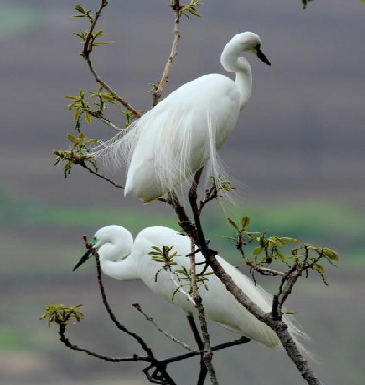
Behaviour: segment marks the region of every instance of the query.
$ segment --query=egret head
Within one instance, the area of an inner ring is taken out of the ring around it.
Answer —
[[[266,57],[261,50],[261,43],[262,45],[261,39],[257,34],[250,32],[246,32],[235,35],[228,44],[231,44],[239,49],[241,53],[248,52],[253,54],[259,58],[263,62],[268,65],[271,65],[270,61]]]
[[[99,254],[101,259],[106,258],[112,260],[116,260],[121,259],[130,254],[132,250],[133,238],[130,232],[122,226],[110,225],[111,226],[106,226],[98,230],[95,234],[91,242],[90,242],[92,247],[86,251],[86,252],[75,266],[73,270],[74,271],[91,257],[96,250]]]

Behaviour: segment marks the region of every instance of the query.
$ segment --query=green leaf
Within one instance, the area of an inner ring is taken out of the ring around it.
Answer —
[[[333,250],[332,250],[328,248],[323,248],[323,252],[330,260],[334,260],[338,261],[339,260],[339,256],[338,253]]]
[[[74,111],[73,115],[73,119],[76,121],[78,120],[81,114],[81,111],[80,110],[76,108]],[[70,110],[72,108],[71,106]]]
[[[241,224],[242,222],[242,229],[245,230],[246,230],[246,229],[249,225],[251,220],[250,217],[246,216],[242,217]]]
[[[85,14],[86,12],[86,10],[79,4],[78,4],[74,6],[74,9],[79,12]]]
[[[66,136],[69,141],[76,144],[77,142],[78,144],[78,141],[76,137],[69,133],[68,132],[67,136]]]
[[[231,225],[233,227],[239,232],[240,231],[237,224],[231,219],[229,218],[227,218],[228,221]]]
[[[325,273],[324,272],[324,270],[323,266],[317,263],[313,265],[313,269],[317,271],[321,274]]]
[[[289,237],[281,237],[279,238],[285,242],[295,243],[299,243],[299,241],[297,239]]]
[[[284,261],[285,259],[285,255],[278,249],[276,249],[276,254],[281,261]]]
[[[98,46],[111,44],[115,42],[116,41],[104,41],[100,42],[95,42],[94,41],[93,46]]]
[[[89,124],[93,121],[92,120],[90,113],[89,114],[86,110],[84,114],[85,121]]]
[[[262,250],[263,250],[261,246],[257,246],[257,247],[253,249],[252,254],[255,256],[257,256],[261,254]]]

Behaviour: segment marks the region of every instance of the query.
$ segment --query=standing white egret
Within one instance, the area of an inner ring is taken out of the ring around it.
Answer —
[[[269,65],[271,64],[261,50],[261,40],[259,36],[250,32],[236,34],[226,45],[219,60],[227,72],[235,72],[236,76],[235,81],[226,76],[219,74],[205,75],[183,85],[172,93],[133,124],[128,132],[120,137],[114,138],[102,148],[101,153],[105,153],[118,165],[122,162],[129,164],[125,189],[125,196],[130,195],[140,198],[144,202],[152,201],[178,186],[186,179],[192,176],[196,171],[207,163],[208,175],[219,179],[224,176],[217,156],[217,152],[235,127],[240,113],[250,98],[252,82],[251,66],[242,55],[247,52],[256,55],[260,60]]]
[[[110,277],[121,280],[129,280],[140,279],[156,294],[184,310],[188,316],[197,312],[193,303],[182,290],[177,290],[177,281],[172,273],[161,268],[163,264],[152,259],[150,254],[152,247],[174,246],[171,252],[178,252],[173,261],[178,264],[172,267],[180,270],[182,266],[189,270],[190,262],[186,255],[190,253],[190,239],[169,228],[157,226],[146,228],[139,233],[134,242],[131,233],[122,226],[111,225],[102,228],[97,231],[93,239],[93,247],[98,250],[102,271]],[[230,330],[257,341],[269,347],[275,347],[281,344],[274,331],[256,318],[237,302],[215,275],[209,275],[206,287],[202,285],[199,291],[202,298],[207,318],[220,324]],[[271,295],[255,284],[251,280],[222,258],[217,256],[218,261],[244,293],[265,312],[271,312]],[[283,316],[293,336],[306,336],[293,323],[292,318],[288,316]],[[83,264],[92,254],[87,252],[79,261],[74,270]],[[196,263],[205,261],[202,253],[196,253]],[[198,274],[202,266],[198,264],[197,269]],[[304,348],[299,344],[301,350],[305,352]],[[185,287],[185,293],[189,289]]]

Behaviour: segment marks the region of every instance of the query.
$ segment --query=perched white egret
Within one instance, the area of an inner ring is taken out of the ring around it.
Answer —
[[[154,293],[184,310],[187,315],[196,314],[196,308],[187,294],[190,288],[182,286],[180,290],[176,290],[181,285],[174,274],[162,268],[163,264],[154,260],[150,254],[153,245],[160,248],[164,246],[173,246],[172,252],[178,252],[173,261],[177,263],[172,269],[180,269],[184,266],[189,272],[190,264],[189,258],[185,255],[190,253],[191,244],[189,238],[169,228],[159,226],[149,227],[141,231],[136,237],[134,243],[131,233],[122,226],[111,225],[104,227],[97,231],[93,239],[93,247],[98,250],[102,271],[110,277],[121,280],[141,279]],[[205,285],[201,285],[199,291],[203,301],[206,317],[230,330],[257,341],[269,347],[281,346],[279,339],[273,330],[256,318],[237,302],[215,275],[209,275]],[[255,284],[251,280],[222,258],[217,256],[218,261],[244,293],[265,312],[271,312],[271,295]],[[299,336],[306,337],[294,324],[291,316],[284,316],[284,320],[288,325],[290,331],[295,338]],[[87,252],[79,261],[74,270],[82,264],[90,257],[91,253]],[[205,261],[202,253],[196,253],[196,263]],[[203,265],[197,265],[197,272],[201,271]],[[299,344],[300,349],[305,352],[304,348]]]
[[[121,134],[102,146],[101,150],[95,153],[106,154],[118,167],[122,161],[129,165],[125,188],[125,196],[130,195],[140,198],[144,202],[152,201],[179,185],[207,163],[208,176],[213,176],[218,180],[225,176],[219,163],[217,152],[235,127],[241,110],[245,107],[251,95],[252,77],[250,64],[242,55],[247,52],[256,55],[260,60],[269,65],[271,64],[261,50],[261,40],[259,36],[250,32],[236,34],[226,45],[219,60],[227,72],[235,72],[236,76],[235,81],[226,76],[219,74],[205,75],[183,85],[172,93],[133,124],[126,134]]]

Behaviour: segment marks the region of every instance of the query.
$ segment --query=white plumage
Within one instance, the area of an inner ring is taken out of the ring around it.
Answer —
[[[173,260],[178,263],[172,269],[178,269],[184,266],[189,272],[190,264],[189,258],[185,255],[190,253],[190,239],[169,228],[157,226],[145,228],[136,236],[134,243],[131,233],[123,227],[113,225],[104,227],[97,231],[94,238],[94,246],[99,252],[102,271],[107,275],[116,279],[123,280],[141,279],[155,294],[176,305],[189,314],[197,313],[195,306],[181,290],[176,292],[177,286],[177,280],[171,272],[162,269],[163,263],[155,262],[149,254],[152,250],[152,246],[173,246],[172,252],[176,251],[178,255]],[[206,284],[208,289],[201,285],[199,291],[202,298],[207,318],[222,325],[226,328],[259,342],[269,347],[274,347],[282,345],[274,331],[256,318],[237,302],[215,275],[209,275]],[[258,286],[255,286],[251,280],[222,258],[217,256],[218,261],[244,293],[265,312],[271,312],[271,295]],[[292,317],[284,315],[284,319],[287,324],[294,338],[306,335],[294,325]],[[202,253],[196,253],[196,263],[205,261]],[[88,259],[89,255],[85,254],[75,268],[79,266]],[[201,271],[202,265],[197,265],[197,272]],[[181,286],[183,290],[188,291],[188,287]],[[305,352],[304,348],[299,344],[300,349]],[[156,279],[156,273],[161,270],[158,274]]]
[[[219,163],[217,152],[235,127],[240,113],[251,96],[252,77],[250,64],[241,55],[246,52],[251,52],[266,64],[270,64],[261,50],[261,41],[258,35],[248,32],[234,35],[221,54],[221,63],[226,71],[236,73],[235,81],[221,74],[211,74],[200,77],[183,85],[132,124],[127,133],[118,136],[105,145],[98,153],[107,154],[117,166],[125,161],[128,166],[125,195],[135,196],[146,202],[152,201],[178,186],[204,165],[208,164],[208,175],[220,179],[225,177]]]

